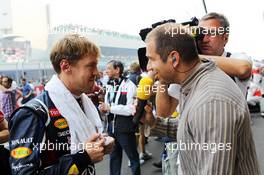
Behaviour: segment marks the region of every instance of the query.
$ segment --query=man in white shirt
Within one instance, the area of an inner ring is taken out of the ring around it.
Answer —
[[[198,47],[201,53],[205,55],[211,55],[207,57],[216,62],[217,66],[221,69],[227,74],[234,80],[241,90],[244,96],[246,97],[247,91],[248,86],[249,88],[249,81],[251,76],[252,64],[251,58],[244,53],[232,53],[226,52],[224,48],[228,41],[229,37],[229,23],[227,19],[224,15],[217,13],[212,12],[203,16],[199,23],[199,26],[204,28],[207,32],[202,41],[198,41]],[[217,56],[229,57],[233,59],[222,58],[218,57],[212,57]]]
[[[105,102],[100,104],[99,109],[102,112],[107,114],[108,130],[109,135],[115,138],[115,147],[113,151],[110,155],[110,175],[121,175],[122,155],[123,149],[131,163],[131,170],[133,175],[141,175],[140,168],[139,155],[137,149],[136,138],[135,134],[136,126],[133,122],[133,107],[134,99],[136,96],[136,85],[131,81],[125,77],[123,75],[124,66],[122,62],[117,60],[112,60],[107,63],[106,68],[106,72],[109,78],[107,89],[106,87]]]

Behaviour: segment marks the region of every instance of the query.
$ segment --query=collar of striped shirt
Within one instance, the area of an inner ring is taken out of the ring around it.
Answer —
[[[206,59],[202,59],[201,61],[202,63],[195,67],[194,70],[186,80],[182,83],[181,90],[182,94],[183,94],[187,95],[191,89],[192,86],[193,88],[193,85],[197,80],[196,76],[197,77],[198,77],[202,74],[206,73],[209,70],[215,69],[216,67],[215,63],[212,61]]]

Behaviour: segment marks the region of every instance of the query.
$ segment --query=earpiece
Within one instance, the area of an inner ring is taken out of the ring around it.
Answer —
[[[176,61],[176,57],[173,56],[172,60],[174,64]]]

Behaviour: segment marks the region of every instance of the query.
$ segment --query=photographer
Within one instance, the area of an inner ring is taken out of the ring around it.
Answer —
[[[213,12],[203,16],[199,23],[199,27],[203,28],[207,31],[212,32],[206,35],[205,35],[203,39],[198,41],[198,47],[202,54],[205,54],[201,57],[205,57],[213,60],[221,70],[222,70],[234,80],[241,90],[246,99],[247,91],[249,86],[251,74],[252,66],[252,61],[250,57],[243,53],[233,53],[227,52],[224,48],[228,41],[229,35],[229,23],[227,19],[224,15],[217,13]],[[223,56],[221,57],[211,57],[213,56]],[[209,56],[203,56],[207,54]]]
[[[175,83],[181,85],[179,103],[181,116],[180,120],[160,117],[154,120],[152,112],[147,105],[145,108],[147,113],[145,118],[145,122],[152,126],[155,131],[173,138],[177,135],[178,146],[185,145],[185,149],[179,149],[179,157],[183,174],[209,174],[213,175],[232,174],[246,175],[248,171],[255,175],[260,174],[256,154],[254,143],[250,126],[250,115],[248,111],[247,104],[243,95],[232,79],[217,68],[214,62],[207,60],[201,60],[198,55],[195,42],[191,35],[182,29],[180,25],[169,23],[157,27],[148,34],[146,40],[146,56],[150,59],[147,66],[149,71],[155,71],[161,83],[166,84],[171,84]],[[169,28],[175,29],[182,32],[172,35],[165,31]],[[215,143],[214,150],[209,149],[208,145]],[[198,147],[192,147],[192,145],[198,145]]]

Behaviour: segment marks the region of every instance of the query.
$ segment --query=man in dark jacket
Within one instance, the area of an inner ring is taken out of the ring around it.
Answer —
[[[101,123],[97,110],[90,100],[85,94],[90,92],[94,84],[95,76],[98,72],[97,65],[99,54],[99,48],[94,44],[85,38],[78,35],[68,35],[57,43],[53,48],[50,57],[53,66],[57,74],[53,76],[47,84],[43,93],[35,99],[30,101],[24,106],[15,111],[12,119],[9,125],[10,133],[10,149],[11,153],[10,162],[12,174],[66,174],[87,174],[91,175],[95,174],[94,163],[100,162],[105,154],[109,153],[113,148],[113,140],[110,144],[106,144],[105,139],[100,133]]]
[[[106,67],[106,72],[110,79],[107,86],[106,90],[105,99],[105,103],[102,103],[99,107],[100,111],[103,112],[108,113],[108,131],[111,136],[115,138],[116,141],[115,144],[116,145],[114,151],[110,155],[110,175],[118,175],[122,174],[121,172],[122,156],[122,151],[124,150],[128,157],[131,163],[131,169],[133,175],[140,175],[140,170],[139,155],[137,151],[136,137],[135,135],[136,125],[132,122],[133,116],[132,117],[133,109],[133,102],[136,95],[136,86],[133,82],[126,78],[122,76],[124,67],[121,61],[111,60]]]

